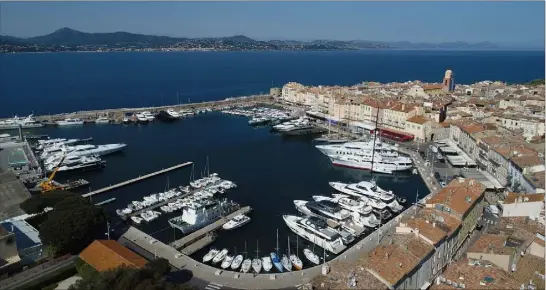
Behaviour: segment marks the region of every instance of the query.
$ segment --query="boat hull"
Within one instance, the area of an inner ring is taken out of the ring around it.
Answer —
[[[0,125],[0,130],[14,130],[19,129],[20,125],[18,124],[11,124],[9,125]],[[35,128],[40,128],[45,126],[42,124],[26,124],[21,126],[23,130],[24,129]]]
[[[370,170],[372,165],[371,166],[371,162],[357,162],[329,157],[333,165],[336,166],[354,169],[363,170]],[[379,169],[379,165],[374,164],[374,172],[379,171],[382,173],[391,173],[397,171],[406,171],[411,169],[414,165],[407,165],[391,166],[381,165],[382,169]]]
[[[334,254],[338,254],[342,252],[342,251],[346,249],[346,246],[342,244],[338,247],[335,248],[331,246],[329,242],[325,241],[324,239],[319,236],[310,233],[302,229],[291,222],[285,219],[285,222],[290,229],[292,231],[299,236],[310,242],[315,244],[320,247]]]

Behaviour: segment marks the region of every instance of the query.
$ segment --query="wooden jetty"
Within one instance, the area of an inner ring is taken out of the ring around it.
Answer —
[[[242,214],[246,214],[251,211],[251,207],[247,206],[239,209],[225,217],[224,217],[213,223],[184,237],[171,243],[170,245],[175,248],[178,249],[185,247],[192,243],[198,239],[211,232],[217,229],[231,219],[238,215]]]
[[[180,252],[186,255],[191,255],[201,249],[209,245],[215,240],[217,236],[213,233],[209,233],[200,239],[194,242],[183,248]]]
[[[156,176],[190,165],[194,163],[192,162],[188,162],[180,164],[167,168],[154,172],[141,176],[113,185],[94,191],[90,192],[81,196],[85,197],[89,197],[92,196],[112,190],[131,184],[140,181]]]

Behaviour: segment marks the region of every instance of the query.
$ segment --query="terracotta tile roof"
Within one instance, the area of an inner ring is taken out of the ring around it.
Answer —
[[[427,85],[422,85],[422,88],[425,90],[438,90],[443,88],[443,84],[425,84]]]
[[[402,278],[413,270],[418,264],[421,261],[406,251],[400,249],[398,245],[390,244],[389,245],[376,247],[373,251],[368,254],[368,258],[367,269],[371,272],[379,276],[392,285],[396,285]]]
[[[495,266],[487,267],[469,265],[469,259],[463,259],[455,263],[450,264],[441,276],[448,280],[458,283],[462,283],[465,285],[465,289],[519,289],[521,283],[514,279],[506,272],[500,268]],[[440,285],[433,284],[432,289],[458,289],[455,287],[442,282]]]
[[[518,193],[510,192],[503,202],[505,204],[511,204],[515,203],[518,197],[522,198],[521,202],[537,202],[544,201],[545,194],[522,194]]]
[[[535,156],[523,156],[513,157],[512,160],[513,162],[522,168],[539,165],[544,165],[544,161],[540,160],[538,156],[534,155]]]
[[[447,233],[438,227],[436,227],[436,220],[427,220],[420,218],[411,218],[404,222],[408,225],[407,226],[413,229],[417,228],[419,230],[419,234],[422,235],[433,242],[433,244],[437,244],[445,238]]]
[[[486,188],[479,182],[473,179],[468,179],[460,178],[452,181],[435,195],[427,201],[427,204],[432,205],[437,204],[441,204],[448,207],[453,211],[463,216],[476,202],[479,199],[483,196]]]
[[[311,281],[311,282],[315,289],[334,289],[347,290],[347,277],[351,272],[355,274],[358,289],[365,289],[388,290],[387,286],[364,268],[368,263],[367,258],[363,257],[357,262],[336,261],[331,263],[331,272],[326,275],[316,275]]]
[[[407,119],[407,122],[415,123],[417,124],[421,124],[421,125],[426,123],[430,121],[430,120],[420,115],[416,115],[418,116],[414,116]]]
[[[80,253],[79,257],[98,271],[101,272],[123,265],[141,268],[145,266],[148,262],[147,260],[123,246],[114,240],[96,240]]]
[[[515,253],[515,248],[505,246],[506,236],[502,235],[484,234],[468,249],[467,253],[488,253],[500,255],[511,255]]]
[[[537,272],[543,275],[545,274],[545,259],[541,258],[531,255],[525,255],[519,259],[516,267],[516,271],[512,273],[512,277],[519,282],[527,285],[531,279],[536,286],[537,284],[537,289],[545,289],[545,281],[538,276]]]

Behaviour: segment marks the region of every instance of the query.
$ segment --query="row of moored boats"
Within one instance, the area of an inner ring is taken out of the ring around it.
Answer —
[[[35,149],[36,153],[43,162],[46,172],[53,172],[56,167],[58,172],[81,170],[90,170],[104,167],[107,162],[100,158],[102,156],[122,151],[127,145],[123,143],[107,144],[103,145],[83,144],[91,140],[91,138],[85,139],[78,139],[57,138],[53,139],[39,140]]]
[[[288,227],[299,236],[334,254],[338,254],[346,249],[348,245],[354,241],[356,237],[368,229],[375,229],[384,221],[388,220],[396,213],[402,211],[405,200],[396,196],[390,191],[383,190],[373,182],[364,181],[357,183],[347,184],[339,182],[330,182],[330,186],[338,192],[331,197],[315,195],[312,201],[296,200],[294,202],[296,209],[305,216],[284,215],[283,218]]]

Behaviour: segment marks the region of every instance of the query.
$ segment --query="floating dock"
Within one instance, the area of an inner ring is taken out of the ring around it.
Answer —
[[[135,178],[110,186],[94,191],[81,195],[84,197],[88,197],[92,196],[122,187],[127,185],[147,179],[156,176],[187,166],[193,164],[193,162],[188,162],[180,164],[164,169]]]
[[[104,201],[97,203],[94,205],[98,206],[110,203],[116,200],[116,198],[111,198],[109,199],[108,199]]]
[[[170,245],[175,248],[178,249],[188,246],[196,241],[195,243],[199,242],[197,239],[202,237],[207,234],[219,228],[228,221],[238,215],[245,214],[251,211],[251,207],[247,206],[239,209],[225,217],[224,217],[213,223],[184,237],[171,243]]]
[[[200,239],[192,243],[180,250],[180,252],[186,255],[190,255],[209,245],[215,240],[217,236],[213,233],[209,233]]]

